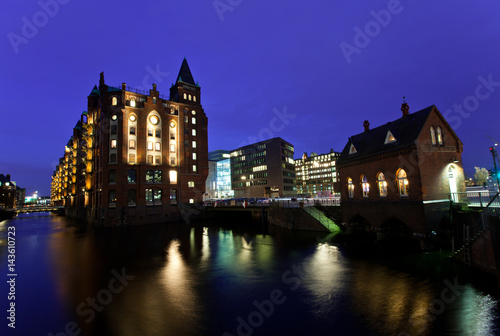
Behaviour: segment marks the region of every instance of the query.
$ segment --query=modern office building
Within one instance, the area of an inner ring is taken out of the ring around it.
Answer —
[[[302,158],[295,160],[295,167],[297,182],[297,193],[302,196],[321,197],[331,197],[336,191],[338,193],[337,180],[336,162],[341,153],[334,152],[333,149],[329,153],[323,154],[319,154],[312,152],[310,156],[307,156],[307,152],[303,154]]]
[[[184,59],[175,83],[171,86],[168,98],[160,94],[155,83],[149,92],[133,90],[124,83],[119,86],[110,86],[105,83],[104,74],[100,74],[99,87],[95,86],[88,97],[88,110],[81,115],[65,148],[65,153],[53,175],[51,196],[54,203],[65,205],[67,214],[85,218],[96,225],[112,226],[160,223],[179,220],[180,211],[179,204],[201,202],[205,189],[205,182],[208,171],[207,118],[201,104],[201,88],[194,80],[186,60]]]
[[[296,186],[294,160],[293,161],[294,148],[290,143],[278,137],[263,141],[236,149],[231,152],[231,171],[232,187],[235,197],[276,197],[293,196],[297,194]]]
[[[224,150],[219,150],[215,151],[209,152],[209,175],[206,182],[206,192],[204,196],[205,199],[222,198],[230,198],[234,197],[234,192],[231,187],[230,151]]]

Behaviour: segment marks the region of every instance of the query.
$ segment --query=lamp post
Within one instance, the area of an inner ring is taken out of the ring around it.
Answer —
[[[241,179],[243,182],[242,181],[244,190],[243,198],[245,198],[246,194],[246,176],[241,176]]]
[[[497,144],[494,145],[496,146],[493,146],[489,147],[489,149],[492,154],[494,166],[494,172],[497,183],[497,192],[498,192],[500,187],[500,183],[498,175],[497,165],[496,162],[498,159],[498,155],[496,149]]]

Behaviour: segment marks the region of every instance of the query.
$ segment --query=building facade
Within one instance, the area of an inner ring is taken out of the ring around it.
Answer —
[[[18,207],[18,200],[16,183],[13,181],[11,181],[11,175],[9,174],[5,175],[0,173],[0,210],[5,208],[10,209]]]
[[[230,150],[217,150],[215,151],[209,152],[209,176],[206,182],[206,190],[205,199],[209,199],[230,198],[234,197],[234,192],[231,188]]]
[[[201,104],[201,88],[194,80],[186,60],[184,58],[175,84],[170,87],[169,98],[161,95],[154,83],[148,93],[131,89],[124,83],[119,86],[107,86],[102,73],[98,85],[94,87],[88,98],[88,111],[83,113],[73,130],[73,135],[67,143],[64,156],[60,160],[52,178],[52,201],[65,206],[67,214],[85,218],[96,225],[113,226],[159,223],[179,220],[180,204],[202,202],[208,170],[207,118]]]
[[[291,144],[281,138],[277,137],[239,148],[231,152],[231,172],[232,186],[235,198],[250,197],[280,197],[293,196],[297,194],[296,185],[294,159],[293,161],[294,148]]]
[[[337,179],[336,162],[340,154],[332,150],[328,153],[324,154],[319,154],[312,152],[309,158],[305,152],[301,158],[295,160],[295,167],[297,183],[297,192],[299,196],[322,197],[331,197],[334,193],[338,191]]]
[[[337,163],[341,180],[340,184],[342,216],[348,230],[363,232],[375,232],[380,238],[386,236],[427,238],[439,231],[449,214],[450,200],[457,199],[457,192],[465,192],[464,174],[461,163],[462,143],[445,119],[434,105],[414,113],[410,114],[408,105],[404,103],[402,107],[403,117],[373,129],[369,129],[369,121],[364,122],[365,132],[350,137]]]

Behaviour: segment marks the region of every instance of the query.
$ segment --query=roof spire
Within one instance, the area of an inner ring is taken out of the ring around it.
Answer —
[[[405,96],[403,96],[403,101],[404,99],[402,106],[401,105],[401,110],[403,113],[403,117],[408,116],[409,114],[409,107],[405,100]]]
[[[181,82],[189,84],[196,86],[196,84],[194,80],[187,62],[186,58],[184,58],[180,69],[177,78],[176,82]]]

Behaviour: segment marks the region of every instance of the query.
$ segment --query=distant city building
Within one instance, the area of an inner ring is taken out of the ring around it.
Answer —
[[[11,181],[11,175],[9,174],[5,175],[0,173],[0,209],[5,208],[17,208],[17,200],[16,183],[13,181]]]
[[[231,151],[231,172],[232,186],[235,198],[248,197],[275,197],[292,196],[297,194],[296,185],[294,159],[293,161],[294,148],[291,144],[281,138],[277,137],[239,148]]]
[[[317,197],[329,197],[336,192],[338,192],[337,181],[336,161],[341,154],[332,150],[328,153],[324,154],[319,154],[312,152],[309,158],[305,152],[301,158],[295,160],[295,167],[297,183],[297,192],[299,195]]]
[[[459,201],[459,192],[465,192],[464,174],[461,162],[463,144],[445,119],[434,105],[414,113],[410,114],[408,106],[405,102],[402,107],[403,117],[373,129],[369,129],[369,121],[364,121],[365,132],[350,137],[342,152],[337,164],[341,180],[340,184],[342,217],[349,231],[368,232],[373,230],[381,237],[391,235],[395,237],[414,237],[427,238],[432,236],[449,214],[450,200]]]
[[[216,198],[231,198],[234,196],[234,192],[231,188],[230,151],[224,150],[219,150],[215,151],[209,152],[209,177],[207,178],[205,199]]]
[[[181,209],[178,204],[202,202],[208,169],[207,118],[201,104],[200,87],[194,80],[186,60],[184,59],[175,83],[171,86],[169,99],[159,94],[154,83],[149,93],[128,88],[124,82],[121,86],[107,86],[101,73],[99,87],[95,86],[88,97],[88,112],[84,112],[74,128],[73,133],[65,148],[65,153],[52,177],[52,199],[55,204],[64,205],[68,215],[85,218],[96,225],[115,226],[166,222],[179,220]]]

